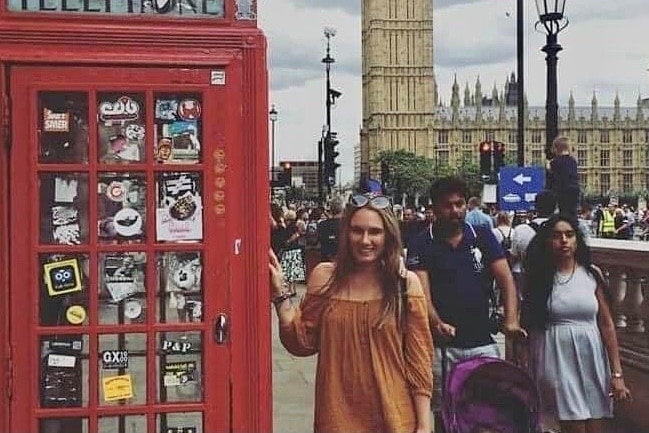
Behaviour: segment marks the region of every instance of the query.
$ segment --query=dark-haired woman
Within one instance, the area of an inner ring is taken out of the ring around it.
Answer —
[[[529,364],[531,372],[537,382],[544,405],[551,405],[561,425],[561,433],[607,433],[607,419],[612,417],[612,402],[630,399],[630,393],[625,384],[621,367],[615,330],[609,305],[606,286],[600,270],[591,264],[590,253],[576,220],[569,216],[559,215],[551,218],[542,225],[528,248],[525,264],[525,289],[522,313],[524,325],[529,333]]]
[[[291,305],[289,293],[283,293],[284,280],[277,258],[271,253],[270,262],[271,294],[278,313],[281,341],[287,350],[297,356],[318,355],[314,425],[315,432],[339,433],[397,433],[430,433],[430,418],[429,407],[432,388],[432,341],[428,325],[426,300],[416,275],[403,269],[400,255],[402,250],[398,224],[391,211],[389,201],[383,196],[362,195],[352,197],[340,225],[338,252],[334,262],[320,263],[308,278],[307,292],[299,307]]]

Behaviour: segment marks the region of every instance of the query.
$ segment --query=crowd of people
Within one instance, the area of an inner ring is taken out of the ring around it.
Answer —
[[[609,433],[614,404],[630,400],[631,394],[625,383],[612,316],[612,306],[605,276],[591,261],[587,238],[593,236],[621,238],[638,220],[630,221],[631,208],[609,206],[591,212],[583,208],[572,212],[574,201],[558,198],[556,189],[537,194],[534,213],[513,215],[506,212],[486,213],[477,197],[467,197],[467,186],[461,178],[449,177],[436,180],[430,187],[429,205],[421,209],[393,205],[387,196],[371,193],[354,194],[346,202],[337,197],[325,208],[271,207],[270,295],[278,316],[280,337],[285,349],[298,356],[318,355],[314,426],[315,432],[431,432],[430,408],[438,409],[444,392],[444,376],[462,361],[479,357],[507,358],[526,370],[535,383],[544,410],[558,421],[562,433]],[[306,293],[299,303],[294,303],[296,282],[306,282]],[[493,335],[506,334],[506,354],[500,354]],[[301,261],[293,254],[285,259],[287,251],[302,251]],[[501,433],[491,428],[474,431]]]

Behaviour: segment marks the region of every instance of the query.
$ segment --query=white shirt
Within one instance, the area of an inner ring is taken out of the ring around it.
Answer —
[[[526,224],[520,224],[513,229],[514,231],[512,235],[512,256],[519,257],[524,253],[525,253],[529,244],[536,234],[535,229]],[[522,264],[520,260],[516,260],[512,266],[512,272],[522,272]],[[540,226],[543,223],[549,219],[547,218],[536,218],[531,221]]]

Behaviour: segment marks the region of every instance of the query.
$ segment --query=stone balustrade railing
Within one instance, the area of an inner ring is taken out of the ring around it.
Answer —
[[[614,319],[618,330],[618,337],[622,362],[627,385],[631,388],[634,396],[633,403],[616,406],[617,416],[639,431],[649,431],[649,416],[647,412],[649,405],[649,242],[592,238],[590,244],[594,263],[601,267],[608,279],[613,300]]]

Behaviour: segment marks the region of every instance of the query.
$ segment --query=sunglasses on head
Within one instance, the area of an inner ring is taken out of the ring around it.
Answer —
[[[355,195],[350,198],[350,203],[353,207],[357,208],[361,208],[369,205],[371,207],[377,209],[385,209],[390,207],[390,202],[388,197],[380,195],[366,194],[362,194],[358,195]]]

